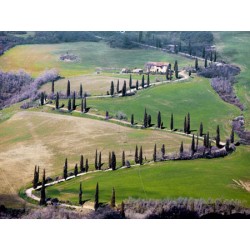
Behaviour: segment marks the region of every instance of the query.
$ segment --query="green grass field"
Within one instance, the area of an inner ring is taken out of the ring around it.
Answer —
[[[225,158],[209,160],[204,159],[192,161],[177,161],[165,162],[126,169],[88,174],[69,181],[46,188],[47,197],[56,197],[64,201],[69,200],[77,205],[78,199],[79,183],[82,182],[83,192],[83,200],[88,199],[94,202],[95,187],[97,182],[99,183],[100,195],[100,202],[109,202],[111,197],[112,187],[116,188],[116,199],[117,203],[129,198],[156,199],[187,197],[206,199],[217,199],[238,200],[248,207],[250,206],[250,197],[248,192],[235,184],[233,180],[249,181],[250,175],[249,163],[250,157],[250,146],[237,148],[236,152]]]
[[[14,71],[22,69],[30,73],[34,76],[37,76],[46,69],[57,68],[61,76],[67,77],[94,73],[97,68],[118,68],[113,72],[119,72],[121,68],[130,67],[128,68],[133,68],[137,67],[144,68],[144,64],[148,61],[165,61],[170,62],[173,64],[175,60],[178,60],[180,68],[189,65],[193,65],[195,61],[173,54],[167,54],[163,52],[152,50],[134,49],[128,50],[115,48],[111,48],[104,42],[79,42],[75,43],[50,44],[26,45],[17,46],[8,51],[2,56],[0,58],[0,68],[4,71]],[[59,61],[59,56],[67,52],[72,53],[78,56],[80,60],[79,62],[65,62]]]
[[[240,99],[240,101],[244,104],[245,108],[244,114],[245,118],[245,126],[249,131],[250,127],[250,85],[249,81],[250,77],[250,49],[249,51],[250,45],[250,32],[215,32],[216,44],[222,57],[223,58],[232,63],[237,65],[241,67],[241,72],[237,78],[238,82],[239,83],[235,84],[236,94]]]
[[[156,124],[158,111],[161,111],[163,125],[169,129],[171,112],[174,114],[174,127],[178,129],[183,129],[184,116],[189,112],[191,116],[191,129],[195,130],[199,129],[200,122],[203,122],[204,132],[209,131],[211,136],[215,136],[216,128],[217,124],[220,125],[222,139],[229,137],[231,129],[231,120],[240,114],[239,110],[234,106],[224,102],[220,98],[214,91],[210,85],[208,80],[203,78],[195,77],[189,82],[159,85],[145,90],[139,91],[137,95],[129,97],[117,98],[88,99],[87,104],[90,108],[90,112],[105,115],[106,109],[112,115],[114,115],[119,111],[125,112],[129,121],[132,113],[135,117],[135,121],[142,125],[143,121],[144,111],[146,107],[148,114],[152,115],[152,123]],[[67,108],[67,100],[60,103],[64,102]],[[198,131],[194,131],[195,134]]]

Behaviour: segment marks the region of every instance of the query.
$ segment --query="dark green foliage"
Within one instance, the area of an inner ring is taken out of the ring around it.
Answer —
[[[233,143],[234,143],[234,129],[232,129],[230,137],[230,142]]]
[[[174,122],[173,113],[171,113],[170,127],[171,130],[175,129],[174,128]]]
[[[63,173],[64,178],[66,181],[68,174],[68,164],[67,159],[66,157],[65,162]]]
[[[99,156],[98,165],[98,169],[101,170],[102,163],[101,158],[101,152],[99,152]]]
[[[136,90],[140,89],[139,88],[139,81],[137,79],[136,84]]]
[[[120,211],[122,218],[125,218],[125,205],[123,201],[122,200],[121,207],[121,211]]]
[[[86,159],[85,165],[85,169],[87,173],[89,168],[88,162],[88,159]]]
[[[59,95],[58,91],[56,95],[55,108],[58,109],[59,109]]]
[[[184,122],[184,133],[187,133],[187,120],[185,115]]]
[[[125,80],[123,85],[122,92],[122,96],[126,96],[126,82]]]
[[[87,100],[86,102],[87,98],[85,96],[83,103],[83,111],[86,112],[87,112]]]
[[[139,162],[138,152],[138,148],[136,144],[135,153],[135,163],[138,164]]]
[[[153,157],[153,161],[156,162],[156,152],[157,154],[156,150],[157,152],[156,145],[155,143],[154,148]]]
[[[115,151],[112,151],[111,158],[111,166],[112,170],[116,170],[116,156],[114,152]]]
[[[198,146],[199,140],[198,134],[197,132],[196,143],[196,152],[198,150]]]
[[[210,56],[210,60],[212,63],[213,59],[213,55],[211,50]]]
[[[134,114],[132,114],[131,117],[131,125],[134,125]]]
[[[199,134],[201,136],[203,136],[203,123],[202,122],[200,123]]]
[[[147,128],[148,126],[148,121],[146,109],[145,107],[144,118],[144,128]]]
[[[75,110],[76,108],[76,94],[74,90],[73,96],[72,105],[72,109]]]
[[[204,135],[203,144],[205,148],[207,145],[207,135],[205,133]]]
[[[125,152],[123,150],[122,157],[122,166],[125,166]]]
[[[207,58],[206,56],[204,63],[204,66],[206,69],[207,65]]]
[[[114,85],[113,81],[111,81],[110,94],[112,97],[114,94]]]
[[[41,92],[40,101],[41,106],[45,105],[44,104],[44,101],[45,97],[44,92]]]
[[[79,95],[81,99],[83,96],[83,91],[82,84],[80,84],[80,88]]]
[[[68,102],[68,111],[71,111],[72,107],[71,106],[71,99],[69,97]]]
[[[83,155],[81,155],[80,160],[80,172],[84,172],[84,160]]]
[[[192,155],[194,154],[195,150],[195,144],[194,133],[192,137],[191,147],[191,151]]]
[[[145,84],[144,80],[145,82],[144,77],[144,75],[142,75],[142,80],[141,85],[143,89],[145,85]]]
[[[164,160],[165,154],[165,145],[163,144],[161,148],[162,157]]]
[[[187,116],[187,127],[186,128],[187,132],[186,130],[187,134],[189,134],[191,133],[190,126],[190,113],[188,113]]]
[[[139,164],[142,165],[143,163],[143,157],[142,146],[140,147],[139,158]]]
[[[217,54],[215,50],[214,58],[214,62],[216,62],[217,58]]]
[[[174,49],[175,54],[179,53],[178,52],[178,46],[176,45],[175,44]]]
[[[189,76],[191,76],[191,70],[189,70]]]
[[[110,112],[106,111],[105,118],[108,119],[109,119],[109,113]]]
[[[115,191],[114,186],[112,190],[111,204],[110,204],[113,209],[115,206]]]
[[[82,183],[80,183],[79,192],[79,205],[82,205]]]
[[[118,94],[120,90],[119,89],[119,78],[117,82],[117,86],[116,90],[117,94]]]
[[[216,136],[216,146],[219,147],[220,143],[220,130],[219,125],[217,125]]]
[[[34,189],[38,187],[37,186],[39,181],[39,165],[37,170],[37,166],[35,166],[34,175],[33,183],[33,187]]]
[[[96,149],[95,156],[95,160],[94,167],[95,165],[95,170],[98,170],[98,165],[97,160],[98,154],[97,156],[97,151]]]
[[[157,120],[157,127],[160,128],[161,128],[161,113],[159,110]]]
[[[148,115],[148,119],[147,123],[148,127],[151,127],[151,115]]]
[[[68,79],[67,85],[67,89],[66,94],[68,98],[70,95],[70,81]]]
[[[176,59],[175,61],[174,66],[174,71],[176,71],[176,67],[178,67],[178,63]]]
[[[198,70],[198,58],[195,58],[195,69]]]
[[[210,139],[209,132],[207,132],[206,139],[206,147],[208,148],[210,144]]]
[[[226,151],[229,151],[230,149],[230,140],[228,139],[227,138],[225,147]]]
[[[178,68],[178,64],[176,60],[175,72],[175,76],[177,80],[179,76],[178,75],[178,71],[179,73]]]
[[[147,85],[149,88],[150,82],[150,76],[148,72],[147,77]]]
[[[96,185],[95,198],[94,207],[95,211],[98,209],[99,205],[99,188],[98,181]]]
[[[54,79],[52,82],[51,91],[54,95]]]
[[[76,163],[74,170],[74,175],[77,176],[78,174],[78,165]]]
[[[82,98],[81,100],[81,111],[83,114],[84,110],[84,102]]]
[[[129,87],[131,90],[132,86],[132,77],[130,73],[129,83]]]
[[[42,186],[41,191],[41,195],[39,204],[42,206],[42,205],[46,205],[46,200],[45,185],[45,170],[44,168],[43,177]]]
[[[183,154],[184,151],[183,142],[181,142],[180,150],[180,154]]]

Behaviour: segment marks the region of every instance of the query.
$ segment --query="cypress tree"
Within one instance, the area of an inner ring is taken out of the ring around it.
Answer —
[[[186,117],[185,115],[184,122],[184,133],[187,133],[187,122]]]
[[[205,146],[208,148],[210,143],[210,139],[209,132],[207,132],[206,141],[207,145]]]
[[[178,48],[176,44],[174,46],[174,51],[176,55],[178,52]]]
[[[122,166],[125,166],[125,152],[123,150],[122,157]]]
[[[129,87],[131,90],[132,86],[132,77],[130,73],[129,83]]]
[[[124,81],[124,84],[122,90],[122,96],[126,96],[126,81]]]
[[[194,133],[192,137],[191,147],[191,151],[192,155],[194,154],[195,150],[195,144]]]
[[[175,70],[175,76],[177,80],[178,78],[178,63],[176,63]],[[176,60],[176,62],[177,62],[177,61]]]
[[[191,75],[191,70],[189,70],[189,78]]]
[[[120,211],[122,219],[123,218],[125,218],[125,206],[123,201],[122,200],[121,207],[121,211]]]
[[[195,58],[195,69],[198,70],[198,60],[199,59]]]
[[[118,94],[120,90],[119,89],[119,80],[118,78],[117,85],[117,94]]]
[[[115,190],[113,186],[112,192],[111,203],[111,207],[114,208],[115,206]]]
[[[86,101],[87,103],[86,99],[87,99],[85,96],[83,104],[83,108],[84,112],[87,112],[87,105]]]
[[[44,92],[42,92],[40,98],[40,103],[42,107],[44,104]]]
[[[210,57],[210,61],[212,62],[213,61],[213,57],[212,52],[211,50]]]
[[[136,90],[140,89],[139,88],[139,81],[137,79],[136,84]]]
[[[94,162],[95,166],[95,169],[98,170],[97,159],[98,155],[97,157],[97,151],[96,149],[95,156],[95,164]]]
[[[69,97],[68,102],[68,111],[71,111],[71,99]]]
[[[166,80],[169,80],[169,70],[167,68],[166,73]]]
[[[35,165],[34,173],[33,184],[33,185],[34,190],[37,186],[37,166]]]
[[[64,178],[66,181],[68,174],[68,164],[67,159],[66,157],[65,162],[63,173]]]
[[[56,95],[55,108],[58,109],[59,109],[59,95],[58,91]]]
[[[181,157],[184,151],[183,142],[182,143],[181,141],[180,152]]]
[[[114,152],[115,151],[112,151],[111,158],[111,166],[112,170],[116,170],[116,156]]]
[[[101,152],[99,152],[99,158],[98,165],[98,169],[101,170],[102,163],[101,158]]]
[[[216,136],[216,146],[219,147],[220,145],[220,130],[219,125],[217,125]]]
[[[39,167],[38,165],[37,174],[37,184],[39,181]]]
[[[229,151],[230,149],[230,140],[228,139],[227,138],[225,147],[226,151]]]
[[[151,115],[148,115],[148,119],[147,123],[148,127],[151,127]]]
[[[46,205],[46,200],[45,185],[45,170],[44,168],[43,174],[43,178],[41,192],[40,205]]]
[[[160,128],[161,128],[161,113],[159,110],[158,114],[157,123],[157,127]]]
[[[234,143],[234,130],[233,127],[231,133],[230,138],[230,142],[233,143]]]
[[[111,81],[110,94],[112,97],[114,94],[114,85],[113,81]]]
[[[214,57],[214,62],[216,62],[217,58],[217,54],[215,50]]]
[[[196,143],[196,151],[198,151],[198,147],[199,139],[198,134],[197,132]]]
[[[83,96],[83,91],[82,84],[80,84],[80,88],[79,95],[81,99]]]
[[[203,134],[203,123],[201,122],[200,124],[199,135],[202,136]]]
[[[139,164],[142,165],[143,163],[143,157],[142,146],[140,147],[139,158]]]
[[[154,146],[153,159],[153,161],[156,162],[156,143]]]
[[[207,135],[205,133],[204,135],[203,144],[205,148],[207,145]]]
[[[83,155],[81,155],[80,160],[80,172],[84,172],[84,160]]]
[[[66,94],[68,98],[70,95],[70,81],[68,79],[67,88],[67,93]]]
[[[80,183],[79,192],[79,205],[82,205],[82,183]]]
[[[99,188],[98,181],[96,185],[95,198],[94,207],[95,211],[98,209],[99,205]]]
[[[174,128],[174,124],[173,113],[171,113],[171,118],[170,125],[170,129],[173,130]]]
[[[190,134],[191,130],[190,132],[190,113],[188,113],[187,118],[187,134]]]
[[[173,75],[172,70],[170,70],[169,73],[169,79],[171,82],[172,78],[172,73]]]
[[[145,84],[144,81],[144,75],[142,75],[142,80],[141,85],[143,89]]]
[[[109,168],[113,167],[112,166],[111,153],[110,151],[109,153]]]
[[[207,58],[206,56],[204,63],[204,66],[206,69],[207,65]]]
[[[176,71],[176,66],[178,65],[177,60],[175,60],[174,67],[174,71]]]
[[[72,108],[74,111],[76,108],[76,101],[75,98],[76,100],[76,95],[75,90],[73,94]]]
[[[138,152],[138,148],[136,144],[135,153],[135,163],[138,164],[139,162]]]
[[[109,113],[110,112],[106,111],[105,118],[106,119],[108,120],[109,118]]]
[[[150,76],[148,72],[147,77],[147,85],[149,88],[150,82]]]
[[[77,176],[78,174],[78,165],[76,163],[74,170],[74,175]]]
[[[165,154],[165,145],[163,144],[161,148],[162,157],[164,160]]]
[[[83,108],[84,103],[82,98],[81,100],[81,111],[83,114],[84,110],[84,106]]]
[[[89,168],[88,162],[88,159],[86,159],[85,165],[85,169],[87,173]]]
[[[54,80],[52,80],[51,92],[54,94]]]
[[[134,125],[134,115],[132,113],[131,118],[131,125]]]
[[[205,58],[205,47],[203,47],[202,54],[202,58]]]
[[[148,123],[147,125],[147,123],[148,121],[146,109],[145,107],[144,118],[144,128],[147,128]]]

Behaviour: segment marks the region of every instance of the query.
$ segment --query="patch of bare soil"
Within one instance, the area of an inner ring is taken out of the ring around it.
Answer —
[[[249,192],[250,192],[250,181],[235,180],[233,179],[234,182],[240,187],[244,189]]]

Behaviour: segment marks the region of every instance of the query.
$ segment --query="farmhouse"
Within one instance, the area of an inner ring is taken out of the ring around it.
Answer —
[[[134,73],[140,74],[143,73],[143,69],[137,68],[136,68],[131,71]]]
[[[167,69],[167,68],[169,64],[168,62],[147,62],[145,65],[146,72],[149,73],[166,73]]]

